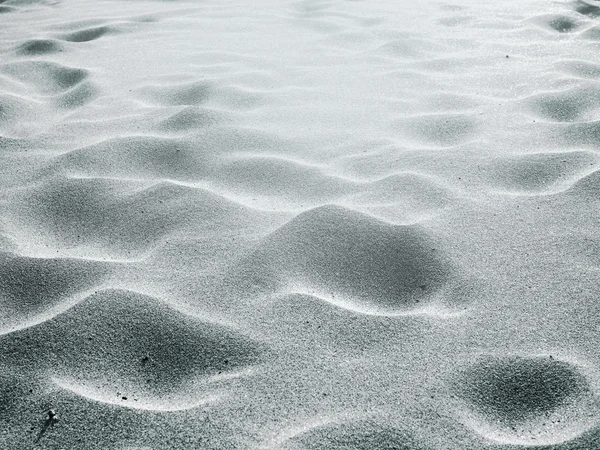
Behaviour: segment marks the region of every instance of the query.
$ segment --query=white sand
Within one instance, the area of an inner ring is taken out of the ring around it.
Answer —
[[[600,450],[600,57],[600,1],[473,1],[259,0],[253,1],[3,0],[0,15],[0,449],[131,449],[512,450],[533,447],[564,450]]]

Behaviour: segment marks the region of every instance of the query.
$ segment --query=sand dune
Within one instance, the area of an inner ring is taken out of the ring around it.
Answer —
[[[0,264],[2,301],[3,309],[0,333],[6,334],[14,328],[20,328],[26,326],[29,321],[40,321],[39,317],[45,320],[44,316],[55,307],[60,307],[62,303],[102,283],[109,270],[106,265],[92,261],[62,258],[38,258],[19,256],[12,254],[6,253],[1,255]]]
[[[381,449],[414,450],[427,449],[412,438],[409,432],[380,424],[363,421],[365,422],[334,423],[315,427],[290,438],[277,448],[294,449],[304,449],[308,448],[323,449],[343,449],[348,448],[361,449],[369,449],[376,448]]]
[[[158,300],[129,291],[105,290],[86,298],[70,309],[40,325],[7,335],[3,337],[4,362],[18,366],[32,366],[49,374],[54,382],[61,387],[96,400],[128,406],[127,400],[136,408],[136,401],[146,409],[179,409],[195,404],[194,391],[183,394],[179,392],[198,377],[208,377],[231,372],[258,361],[261,353],[260,346],[219,326],[189,317],[171,310]],[[103,325],[95,329],[89,329],[89,316]]]
[[[238,265],[226,281],[248,293],[258,290],[257,294],[267,291],[286,291],[306,293],[326,298],[347,308],[379,314],[409,311],[428,299],[445,286],[453,274],[452,268],[423,232],[413,227],[403,226],[396,227],[347,209],[333,206],[323,206],[300,214],[291,221],[271,234],[258,245],[256,250]]]
[[[600,189],[600,63],[596,54],[600,33],[600,2],[593,0],[497,2],[457,1],[368,2],[360,0],[221,1],[109,0],[102,1],[0,0],[0,401],[0,449],[515,450],[600,450],[599,253],[598,208]]]
[[[534,356],[530,357],[500,356],[487,355],[483,357],[457,375],[453,383],[457,398],[465,404],[463,413],[468,424],[485,435],[506,444],[528,444],[535,440],[535,445],[551,445],[565,442],[593,427],[596,422],[585,412],[596,409],[592,392],[585,377],[577,367],[568,362],[555,359],[550,355],[546,357]]]

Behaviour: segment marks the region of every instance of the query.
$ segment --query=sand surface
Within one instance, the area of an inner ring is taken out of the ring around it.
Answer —
[[[107,0],[2,0],[0,6],[0,449],[515,450],[519,449],[598,450],[600,441],[600,1],[475,0],[209,0],[185,1]]]

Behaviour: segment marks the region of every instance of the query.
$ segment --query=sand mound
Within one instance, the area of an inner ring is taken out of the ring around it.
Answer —
[[[60,108],[71,109],[79,108],[95,99],[100,93],[99,89],[89,82],[85,82],[75,87],[61,96],[61,97],[57,99],[57,104]]]
[[[579,78],[584,79],[595,79],[600,77],[600,66],[586,61],[574,60],[569,60],[571,61],[566,61],[556,64],[557,68],[567,73],[575,75]]]
[[[22,326],[40,314],[51,309],[75,294],[90,289],[102,281],[108,271],[107,267],[96,262],[77,259],[51,258],[31,258],[8,253],[0,253],[0,301],[2,308],[0,315],[0,333],[4,333],[13,328]]]
[[[87,28],[69,33],[61,35],[60,38],[65,41],[79,43],[86,42],[98,39],[107,34],[116,32],[117,31],[114,27],[106,26],[100,26],[98,27],[93,27]]]
[[[560,15],[556,15],[550,19],[547,23],[552,29],[561,33],[567,33],[575,31],[579,26],[578,22],[567,16]]]
[[[570,152],[546,152],[513,156],[513,157],[500,159],[491,165],[489,177],[491,184],[503,191],[519,194],[550,193],[555,192],[569,188],[588,175],[599,161],[595,153],[583,151],[572,151]]]
[[[31,121],[34,117],[31,108],[26,99],[25,99],[20,96],[8,94],[0,94],[0,130],[9,132],[13,127],[17,126],[24,121]],[[7,147],[12,147],[5,139],[2,141],[7,143]]]
[[[57,53],[63,51],[64,47],[60,43],[55,40],[51,39],[31,39],[19,45],[16,49],[16,54],[24,56],[36,56],[47,55]]]
[[[3,2],[7,5],[24,6],[50,5],[52,4],[52,1],[48,0],[8,0]]]
[[[149,87],[144,88],[139,94],[163,106],[187,106],[200,105],[206,102],[210,97],[212,89],[210,83],[196,83],[185,84],[173,86],[168,85]]]
[[[37,236],[36,245],[32,250],[38,252],[43,251],[44,244],[47,248],[60,248],[61,254],[75,254],[79,252],[89,257],[130,260],[138,257],[158,246],[164,241],[180,232],[208,232],[216,223],[236,219],[240,226],[252,217],[251,210],[208,191],[167,182],[151,183],[95,178],[58,178],[34,187],[20,195],[22,207],[14,206],[7,225],[18,235]]]
[[[427,447],[416,442],[409,432],[369,421],[353,422],[328,424],[312,428],[288,439],[279,448],[289,450],[313,449],[334,450],[425,450]]]
[[[241,199],[266,209],[305,210],[309,207],[319,207],[327,203],[346,205],[351,208],[357,208],[366,213],[397,223],[415,223],[447,206],[453,198],[450,190],[443,186],[443,180],[437,180],[417,173],[403,172],[395,173],[373,180],[366,180],[341,174],[337,171],[327,172],[319,165],[311,164],[290,158],[241,154],[224,158],[219,166],[209,177],[210,184],[220,192],[229,196]]]
[[[303,292],[315,294],[333,301],[337,298],[349,307],[377,313],[394,313],[408,311],[429,299],[454,276],[454,271],[442,254],[434,248],[425,232],[417,227],[390,225],[368,216],[337,206],[323,206],[303,213],[262,240],[255,251],[236,267],[228,282],[236,284],[238,289]]]
[[[574,1],[574,9],[579,13],[586,16],[593,18],[600,17],[600,7],[591,2],[580,0]]]
[[[439,210],[451,203],[453,195],[450,190],[434,179],[414,173],[396,173],[374,181],[365,186],[356,186],[354,190],[358,192],[347,197],[347,203],[375,209],[380,206],[389,206],[398,211],[404,211],[409,218],[411,214],[417,217],[426,213]]]
[[[600,39],[600,27],[591,27],[581,33],[581,36],[586,39],[592,41],[599,41]]]
[[[595,201],[599,198],[598,195],[600,192],[600,170],[595,170],[595,171],[587,175],[576,182],[568,192],[569,193],[585,198],[591,201]]]
[[[2,72],[19,78],[21,82],[29,83],[41,92],[45,94],[54,94],[63,92],[70,89],[83,82],[88,76],[88,72],[84,70],[60,65],[55,63],[39,61],[29,61],[2,65],[0,69]]]
[[[3,336],[0,357],[1,363],[46,373],[64,388],[99,401],[134,407],[142,405],[147,409],[177,409],[177,401],[187,405],[194,403],[196,396],[207,395],[199,390],[183,392],[198,380],[234,372],[259,362],[264,351],[261,346],[229,329],[175,311],[159,300],[130,291],[107,290],[88,297],[69,310],[39,325]]]
[[[10,62],[0,66],[0,75],[8,81],[6,87],[8,91],[0,101],[0,129],[9,136],[23,136],[30,137],[43,130],[53,122],[62,116],[78,109],[97,98],[100,94],[100,89],[89,79],[89,71],[48,61],[35,60]],[[47,45],[28,41],[20,45],[16,51],[35,52],[41,48],[45,51],[54,51]]]
[[[590,428],[590,415],[593,399],[593,394],[586,378],[578,367],[568,362],[551,357],[491,356],[481,356],[475,363],[456,373],[451,383],[453,392],[464,405],[461,413],[466,419],[467,423],[484,436],[507,444],[552,445],[572,439]]]
[[[156,125],[155,128],[158,131],[170,133],[185,132],[190,132],[216,124],[222,121],[221,115],[217,112],[213,110],[205,108],[201,108],[196,106],[187,106],[173,114]]]
[[[202,174],[206,172],[206,158],[203,152],[194,148],[187,142],[180,139],[149,136],[132,136],[130,137],[121,137],[107,140],[94,145],[74,150],[57,158],[55,162],[56,167],[72,174],[99,177],[117,177],[139,179],[145,179],[166,178],[180,180],[192,180],[200,178]]]
[[[542,117],[551,120],[562,122],[570,122],[582,119],[589,110],[596,107],[597,103],[600,98],[600,89],[593,85],[575,88],[549,93],[542,94],[530,100],[533,109]]]
[[[469,115],[447,114],[429,114],[404,120],[398,124],[398,128],[406,132],[408,136],[415,138],[420,142],[442,147],[449,147],[458,145],[467,142],[476,135],[477,123],[476,119]]]
[[[568,145],[577,146],[585,146],[593,149],[600,138],[600,121],[591,120],[593,121],[583,121],[571,123],[559,129],[557,136],[560,140]]]
[[[310,203],[321,203],[325,200],[331,200],[352,189],[351,183],[346,180],[326,175],[317,167],[301,163],[290,159],[270,157],[250,156],[240,156],[222,165],[213,177],[212,184],[218,186],[220,190],[231,193],[236,196],[259,197],[270,200],[276,199],[296,205]]]

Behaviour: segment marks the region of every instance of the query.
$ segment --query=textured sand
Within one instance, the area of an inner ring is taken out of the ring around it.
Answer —
[[[541,1],[200,0],[196,1],[99,0],[0,0],[0,449],[515,450],[519,449],[600,450],[600,1]]]

